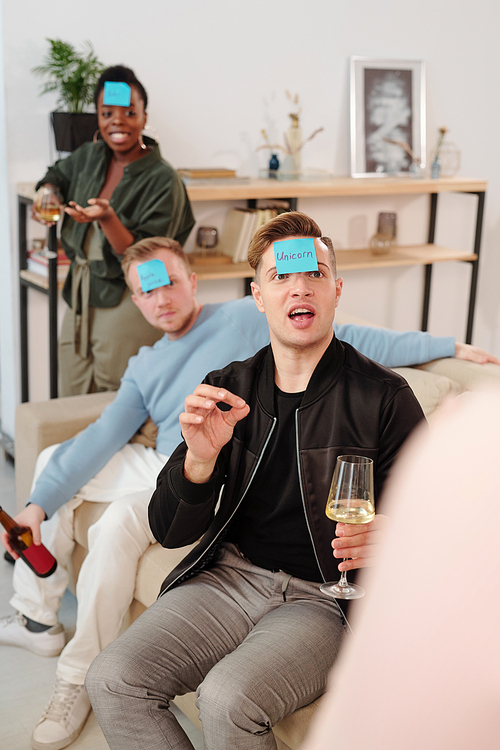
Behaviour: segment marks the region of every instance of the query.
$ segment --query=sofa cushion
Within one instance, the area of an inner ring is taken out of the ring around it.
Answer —
[[[458,383],[451,379],[425,370],[406,367],[392,368],[407,380],[415,395],[419,402],[426,417],[429,417],[435,410],[446,396],[455,396],[460,394],[463,390]]]
[[[473,362],[452,358],[435,360],[425,364],[417,366],[420,371],[424,370],[439,376],[444,376],[453,380],[458,383],[462,391],[500,388],[500,367],[492,363],[480,364]]]
[[[79,431],[98,418],[104,408],[115,398],[116,392],[103,392],[62,398],[41,402],[29,402],[18,405],[16,412],[15,434],[16,438],[15,446],[16,456],[15,466],[16,472],[16,494],[18,511],[22,509],[28,500],[37,457],[44,448],[71,438]]]
[[[156,543],[148,548],[143,555],[140,561],[136,581],[136,586],[134,594],[135,598],[146,607],[150,606],[156,599],[159,593],[163,581],[166,577],[188,553],[195,545],[189,545],[175,549],[167,549]]]

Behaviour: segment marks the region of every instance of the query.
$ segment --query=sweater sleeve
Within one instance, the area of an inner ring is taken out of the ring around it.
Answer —
[[[451,337],[436,337],[424,332],[415,331],[403,332],[394,331],[389,329],[349,324],[338,326],[334,323],[334,327],[337,338],[350,344],[361,353],[373,360],[387,367],[397,367],[421,364],[435,359],[454,356],[455,348],[455,339]]]
[[[98,420],[90,425],[78,436],[64,442],[56,449],[47,465],[41,474],[28,501],[39,505],[49,517],[101,470],[117,451],[123,447],[147,418],[148,414],[141,395],[133,379],[127,376],[127,371],[114,401],[105,408]]]

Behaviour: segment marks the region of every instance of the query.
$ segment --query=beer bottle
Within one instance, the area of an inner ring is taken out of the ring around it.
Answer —
[[[22,527],[16,524],[13,518],[8,515],[0,506],[0,522],[8,533],[9,538],[9,542],[12,548],[26,563],[37,576],[42,577],[48,577],[56,570],[57,562],[55,558],[43,544],[38,545],[34,545],[31,530],[27,527]]]

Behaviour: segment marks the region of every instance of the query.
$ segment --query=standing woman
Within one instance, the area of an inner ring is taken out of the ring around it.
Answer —
[[[61,242],[71,264],[62,294],[69,307],[64,318],[59,344],[60,396],[117,389],[129,358],[143,345],[152,345],[162,334],[147,323],[132,302],[121,269],[121,257],[128,246],[141,239],[152,236],[168,236],[184,244],[194,224],[194,218],[184,185],[171,165],[162,159],[158,143],[141,135],[147,120],[147,93],[132,70],[120,65],[106,69],[96,85],[95,100],[101,139],[83,145],[66,158],[58,161],[49,169],[36,188],[46,184],[58,186],[67,205],[61,229]],[[33,218],[41,220],[34,205]],[[117,91],[125,94],[125,99],[115,97]]]

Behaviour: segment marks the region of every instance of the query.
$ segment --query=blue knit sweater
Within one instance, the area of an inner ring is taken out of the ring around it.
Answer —
[[[180,339],[171,342],[166,335],[151,347],[142,347],[136,356],[131,357],[115,399],[106,407],[98,420],[86,428],[80,435],[61,444],[40,476],[29,501],[42,507],[49,517],[91,479],[135,433],[150,415],[158,430],[156,450],[168,456],[182,440],[178,418],[184,407],[184,400],[210,371],[224,367],[231,361],[247,359],[270,342],[266,317],[258,311],[252,298],[246,297],[231,302],[204,305],[194,326]],[[390,330],[352,325],[338,326],[334,325],[336,336],[351,344],[365,355],[386,366],[400,366],[422,363],[439,357],[454,356],[454,338],[437,338],[421,332],[398,333]]]

